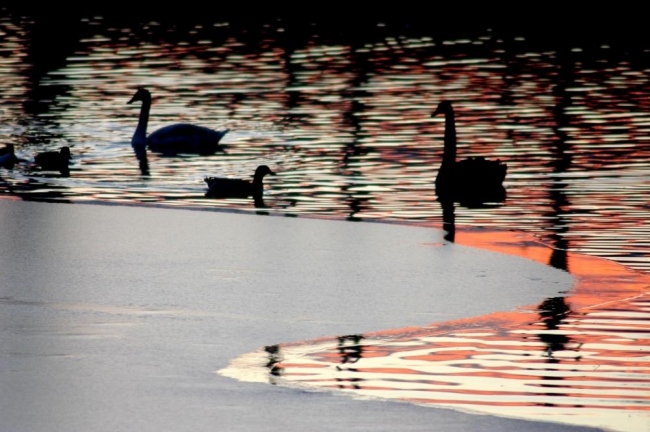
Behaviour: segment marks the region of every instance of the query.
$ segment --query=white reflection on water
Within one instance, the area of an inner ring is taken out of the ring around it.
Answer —
[[[445,41],[425,35],[387,34],[381,39],[327,41],[315,33],[292,33],[291,28],[265,27],[254,37],[228,24],[192,26],[189,32],[156,22],[124,27],[97,17],[81,20],[78,39],[42,52],[32,24],[8,14],[0,22],[4,37],[0,43],[4,123],[0,127],[0,139],[16,144],[18,155],[28,161],[37,151],[71,145],[76,159],[70,179],[45,178],[24,165],[2,173],[5,191],[36,199],[51,184],[65,189],[65,200],[110,200],[165,203],[206,208],[252,208],[249,202],[204,200],[202,177],[220,175],[247,177],[258,164],[268,164],[281,174],[267,185],[268,202],[280,212],[364,219],[441,220],[441,211],[431,188],[440,161],[443,125],[428,116],[441,99],[453,100],[458,113],[459,156],[485,155],[508,162],[507,201],[504,206],[457,211],[457,224],[498,226],[533,232],[549,243],[562,240],[560,247],[607,257],[646,271],[650,268],[647,205],[650,200],[650,117],[648,65],[637,57],[606,48],[571,50],[564,46],[536,51],[522,38],[496,38],[487,30],[477,31],[472,39]],[[135,86],[147,85],[155,94],[150,129],[182,120],[232,132],[223,140],[227,154],[204,158],[149,158],[149,169],[143,177],[128,143],[136,124],[137,108],[125,105]]]

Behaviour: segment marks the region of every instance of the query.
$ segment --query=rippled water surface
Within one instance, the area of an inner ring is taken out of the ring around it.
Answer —
[[[36,152],[70,145],[75,159],[69,177],[37,170],[27,161],[0,173],[3,196],[33,199],[154,203],[185,207],[254,209],[252,200],[205,199],[204,176],[250,177],[258,164],[269,164],[279,175],[267,178],[265,200],[269,211],[343,218],[425,221],[442,226],[442,212],[432,187],[442,155],[443,120],[429,116],[442,99],[453,101],[457,118],[459,156],[480,155],[504,160],[508,165],[506,202],[483,209],[456,208],[456,224],[499,227],[531,232],[555,247],[606,257],[645,271],[650,270],[650,74],[648,52],[643,46],[624,49],[604,43],[587,46],[533,44],[515,33],[500,37],[487,28],[459,37],[429,36],[421,29],[376,24],[362,36],[337,33],[317,25],[296,26],[273,20],[250,27],[218,21],[172,22],[110,20],[95,15],[69,20],[69,34],[55,31],[44,21],[8,11],[0,18],[0,84],[2,117],[0,143],[14,143],[19,157],[29,161]],[[231,131],[223,140],[225,153],[207,157],[149,155],[149,173],[142,175],[130,144],[140,106],[126,104],[138,86],[148,86],[154,98],[148,131],[180,120]]]
[[[602,428],[620,432],[647,431],[650,420],[650,366],[648,354],[650,350],[650,294],[648,290],[650,276],[605,259],[553,250],[519,233],[487,230],[460,230],[456,239],[461,244],[522,256],[543,263],[564,262],[578,281],[566,295],[548,298],[536,305],[527,305],[515,310],[430,325],[270,345],[235,359],[220,374],[246,381],[268,382],[274,385],[325,390],[357,398],[377,398],[466,410],[474,412]]]

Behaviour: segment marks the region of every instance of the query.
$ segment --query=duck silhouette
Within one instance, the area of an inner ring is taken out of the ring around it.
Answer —
[[[152,99],[151,93],[147,89],[140,87],[127,104],[138,101],[142,102],[138,123],[131,142],[137,154],[141,154],[148,147],[151,151],[165,155],[174,155],[180,153],[207,155],[213,154],[220,150],[220,141],[229,129],[218,131],[206,127],[185,123],[178,123],[169,125],[152,132],[147,137],[147,129]]]
[[[19,160],[14,152],[14,144],[7,144],[6,146],[0,149],[0,167],[10,169],[14,167],[14,166]]]
[[[34,163],[39,166],[42,170],[51,171],[59,171],[63,173],[69,172],[69,165],[72,158],[69,146],[64,146],[58,151],[49,151],[38,153],[34,158]]]
[[[257,200],[261,199],[263,192],[263,178],[267,175],[277,175],[266,165],[261,165],[257,167],[252,180],[229,178],[207,177],[203,180],[209,186],[205,196],[211,198],[243,198],[252,197]]]
[[[445,115],[444,152],[442,162],[435,181],[435,187],[439,200],[447,200],[456,201],[465,206],[479,206],[486,202],[502,202],[505,198],[505,189],[502,184],[505,178],[508,166],[499,160],[488,160],[482,156],[456,160],[457,152],[457,144],[454,109],[449,101],[442,101],[430,117],[434,117],[441,113]]]

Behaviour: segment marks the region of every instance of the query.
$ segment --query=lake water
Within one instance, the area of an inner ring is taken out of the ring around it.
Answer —
[[[262,19],[243,21],[198,17],[181,19],[136,17],[127,20],[116,14],[89,13],[70,17],[63,23],[5,8],[0,16],[0,144],[13,144],[22,163],[0,172],[0,197],[8,199],[155,204],[159,206],[277,213],[291,216],[408,222],[443,227],[443,211],[432,186],[442,158],[444,121],[430,116],[442,99],[454,102],[460,157],[482,155],[507,162],[506,201],[478,208],[455,207],[453,220],[458,227],[525,232],[557,251],[608,258],[646,276],[650,266],[650,42],[601,37],[541,41],[521,28],[505,32],[485,26],[450,33],[400,20],[367,21],[361,28],[343,24]],[[148,155],[148,169],[140,167],[130,144],[139,113],[139,104],[126,105],[139,86],[146,86],[154,95],[148,131],[179,121],[230,130],[223,140],[224,152],[205,157]],[[256,207],[251,199],[206,199],[204,176],[251,177],[257,165],[268,164],[278,175],[265,178],[264,208]],[[69,175],[42,171],[30,163],[37,152],[70,146],[74,159]],[[566,270],[568,261],[548,261]]]
[[[485,28],[463,37],[426,36],[420,28],[374,26],[374,31],[352,38],[320,26],[293,26],[274,21],[251,28],[210,20],[171,22],[109,20],[95,15],[70,20],[68,32],[52,31],[47,22],[7,12],[0,21],[0,89],[2,93],[0,142],[15,144],[18,156],[29,160],[37,152],[70,145],[74,158],[71,175],[65,178],[20,166],[2,173],[4,195],[77,201],[153,202],[172,206],[251,209],[253,201],[205,199],[204,176],[250,177],[258,164],[267,164],[279,174],[267,180],[266,205],[287,214],[430,222],[440,226],[442,212],[432,187],[442,155],[443,120],[429,117],[441,99],[453,101],[456,110],[460,157],[479,154],[508,163],[507,202],[486,209],[456,209],[456,224],[528,231],[557,247],[608,258],[645,271],[650,270],[650,83],[648,47],[591,44],[587,46],[529,44],[524,37],[497,35]],[[226,153],[207,157],[149,157],[149,175],[142,175],[130,144],[140,107],[126,104],[138,86],[148,86],[154,97],[149,130],[179,121],[232,130],[223,140]]]

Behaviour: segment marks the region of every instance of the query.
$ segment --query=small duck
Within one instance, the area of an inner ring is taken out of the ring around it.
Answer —
[[[8,169],[12,169],[19,160],[16,156],[14,150],[14,144],[7,144],[6,146],[0,149],[0,167]]]
[[[505,190],[502,184],[505,178],[507,170],[507,165],[498,160],[491,161],[482,156],[472,157],[457,161],[456,159],[457,147],[455,121],[455,116],[452,104],[448,101],[441,101],[431,117],[435,117],[442,112],[445,116],[444,151],[443,158],[435,183],[437,196],[442,200],[449,199],[463,203],[481,204],[482,202],[493,201],[497,202],[505,200]]]
[[[263,192],[263,178],[267,175],[277,175],[266,165],[259,165],[256,170],[252,181],[243,179],[207,177],[203,180],[209,186],[205,196],[211,198],[243,198],[252,197],[256,199],[261,199]]]
[[[147,89],[140,87],[129,101],[128,104],[138,101],[142,102],[138,123],[131,142],[134,149],[142,151],[147,148],[154,152],[160,153],[164,155],[174,155],[180,153],[207,155],[215,154],[220,148],[220,141],[229,129],[218,131],[206,127],[185,123],[177,123],[163,127],[147,135],[147,129],[152,99],[151,93]]]
[[[15,150],[14,144],[8,144],[1,148],[0,149],[0,156],[7,155],[5,154],[11,153],[13,154]]]
[[[64,146],[58,151],[49,151],[38,153],[34,158],[34,163],[39,166],[43,170],[48,170],[64,172],[69,171],[69,165],[72,158],[69,146]]]

